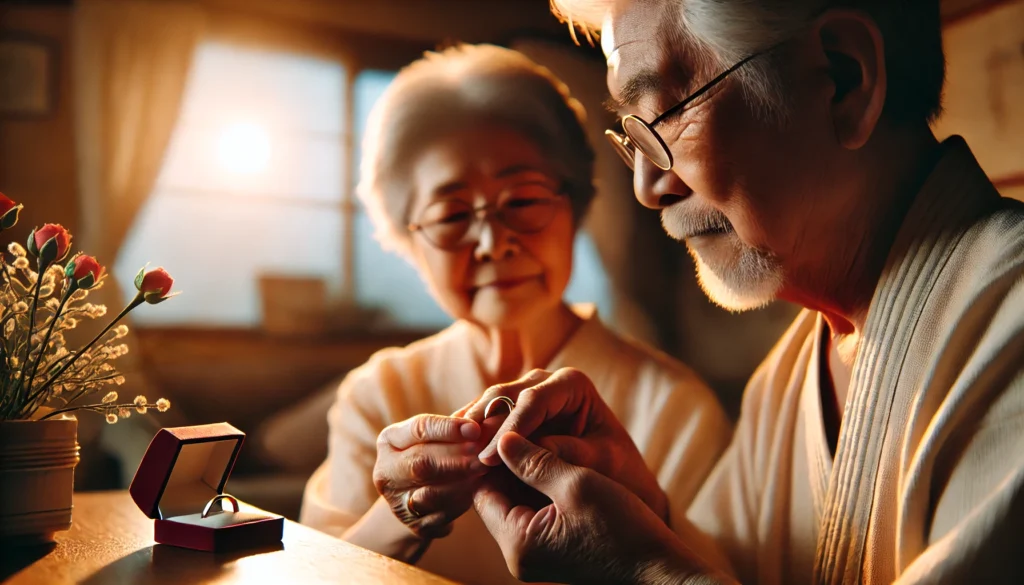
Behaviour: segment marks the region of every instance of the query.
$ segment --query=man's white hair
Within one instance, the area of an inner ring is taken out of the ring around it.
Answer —
[[[712,68],[704,74],[713,76],[750,55],[768,49],[792,36],[816,14],[827,7],[845,7],[864,11],[876,21],[884,37],[888,75],[887,113],[893,121],[915,123],[931,121],[939,114],[944,71],[938,0],[631,0],[663,5],[665,15],[659,33],[668,34],[669,41],[685,44],[679,49],[691,49],[702,58],[702,66]],[[786,114],[786,102],[777,60],[773,55],[766,55],[750,62],[736,72],[750,104],[757,110],[778,117]],[[550,0],[553,12],[572,27],[579,27],[589,32],[598,32],[617,0]]]
[[[683,44],[701,57],[701,65],[708,79],[751,54],[763,51],[788,37],[807,21],[808,12],[819,2],[815,0],[781,2],[757,0],[634,0],[640,2],[664,4],[665,16],[660,33],[672,41]],[[784,94],[775,68],[768,57],[751,61],[736,72],[749,103],[760,113],[777,118],[784,116],[786,111]],[[615,0],[551,0],[552,9],[563,21],[592,33],[599,32],[607,15],[615,4]]]

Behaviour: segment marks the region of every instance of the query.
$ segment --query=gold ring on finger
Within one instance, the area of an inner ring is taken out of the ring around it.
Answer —
[[[412,506],[412,496],[413,490],[410,490],[403,493],[399,504],[394,514],[405,524],[410,525],[417,521],[422,515]]]
[[[492,407],[497,403],[504,403],[508,408],[510,414],[516,405],[511,398],[501,395],[503,396],[498,396],[489,401],[485,408],[484,419],[489,418],[491,415]]]

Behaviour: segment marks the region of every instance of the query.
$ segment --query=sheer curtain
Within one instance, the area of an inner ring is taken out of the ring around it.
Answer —
[[[162,0],[80,0],[74,18],[74,59],[76,102],[76,133],[82,213],[82,245],[109,265],[113,263],[120,246],[138,211],[153,187],[177,119],[194,52],[206,29],[206,19],[203,10],[194,4]],[[117,287],[105,286],[105,290],[112,291]]]
[[[179,112],[195,48],[206,33],[207,19],[203,10],[194,3],[165,0],[79,0],[73,16],[72,64],[74,73],[75,126],[79,190],[82,214],[76,248],[95,256],[107,267],[112,267],[127,232],[154,185]],[[124,440],[127,433],[151,435],[153,420],[140,425],[120,423],[104,433],[103,444],[116,447],[123,464],[123,477],[130,478],[147,442]],[[117,367],[127,375],[127,384],[119,390],[128,398],[145,392],[152,402],[156,397],[139,364],[138,343],[130,337],[126,339],[132,351],[118,360]],[[109,319],[125,304],[115,278],[130,279],[134,274],[111,274],[105,286],[91,295],[90,301],[107,305]],[[159,424],[166,425],[173,417],[173,410],[160,416]],[[87,428],[94,422],[82,416]],[[103,323],[94,323],[93,334]],[[143,305],[139,310],[154,309]]]

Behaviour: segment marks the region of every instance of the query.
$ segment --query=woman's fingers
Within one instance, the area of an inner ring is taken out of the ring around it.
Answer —
[[[401,451],[418,444],[435,442],[448,443],[475,441],[480,437],[480,427],[475,421],[462,418],[456,418],[437,415],[420,414],[404,421],[386,427],[380,434],[378,438],[378,451],[383,447]]]
[[[482,479],[478,477],[451,483],[414,487],[390,493],[386,498],[396,516],[419,536],[426,538],[439,538],[451,533],[453,522],[464,514],[472,505],[474,492]]]
[[[453,483],[429,485],[413,489],[410,498],[410,507],[417,513],[424,516],[440,513],[444,523],[452,522],[468,510],[472,504],[473,496],[478,479]]]
[[[466,480],[483,474],[487,469],[472,452],[467,452],[458,445],[443,444],[425,445],[416,446],[400,452],[391,452],[386,456],[379,456],[374,471],[374,483],[381,494],[388,492],[437,483]]]

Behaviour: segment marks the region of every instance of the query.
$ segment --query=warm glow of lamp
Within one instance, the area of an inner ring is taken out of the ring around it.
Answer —
[[[241,174],[251,174],[259,172],[265,169],[270,158],[271,146],[268,132],[262,127],[256,124],[245,122],[238,122],[225,127],[219,137],[217,147],[217,156],[220,163],[226,170]]]

